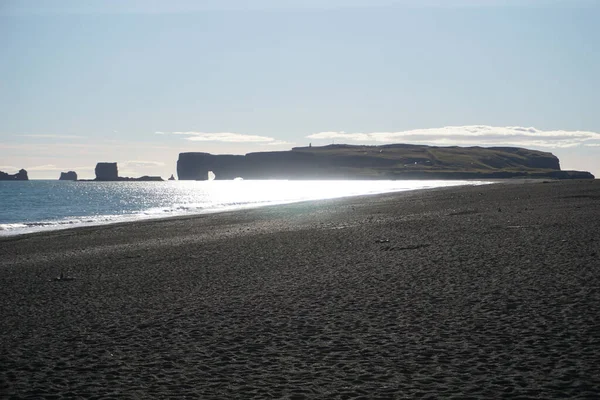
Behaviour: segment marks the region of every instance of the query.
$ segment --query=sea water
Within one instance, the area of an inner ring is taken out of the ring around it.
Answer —
[[[147,219],[206,213],[312,200],[450,186],[484,184],[479,181],[282,181],[275,180],[257,181],[244,180],[226,181],[111,182],[32,181],[0,181],[0,236],[15,235],[39,231],[54,230],[81,226],[106,224]]]

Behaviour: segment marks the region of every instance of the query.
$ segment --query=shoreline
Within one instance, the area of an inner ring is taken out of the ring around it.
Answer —
[[[143,219],[102,224],[69,227],[44,231],[34,232],[4,236],[0,235],[0,245],[4,242],[9,242],[32,237],[55,236],[75,236],[78,232],[85,233],[90,233],[97,230],[103,231],[111,228],[120,229],[130,227],[133,229],[140,230],[151,228],[162,223],[192,222],[206,218],[210,219],[222,217],[228,219],[235,219],[242,216],[248,212],[263,210],[269,214],[269,211],[281,211],[276,209],[281,207],[292,206],[310,207],[329,206],[329,203],[338,201],[342,203],[347,200],[369,200],[374,197],[381,196],[395,195],[400,196],[412,194],[418,195],[418,193],[464,187],[469,185],[460,185],[462,186],[408,190],[403,191],[361,195],[356,195],[326,199],[293,201],[288,203],[273,204],[257,206],[250,206],[245,208],[230,210],[219,210],[212,212],[161,217]]]
[[[0,238],[0,310],[5,328],[0,333],[0,391],[16,398],[53,396],[251,398],[387,398],[400,397],[489,398],[508,397],[551,398],[593,398],[600,393],[600,337],[597,330],[600,311],[600,181],[554,181],[532,183],[452,187],[305,202],[235,211],[38,233]]]
[[[265,204],[248,204],[240,206],[227,206],[211,209],[206,209],[200,212],[196,212],[165,215],[165,216],[139,214],[117,215],[95,215],[75,217],[70,221],[43,221],[23,223],[22,222],[6,223],[7,226],[18,226],[17,228],[7,229],[3,231],[0,230],[0,239],[18,236],[34,234],[40,234],[70,229],[78,229],[109,225],[115,225],[125,223],[137,223],[174,218],[183,218],[228,212],[244,211],[250,209],[277,206],[298,203],[325,200],[329,199],[308,199],[306,200],[292,200],[279,203]],[[365,196],[371,196],[389,193],[399,193],[407,191],[424,190],[432,190],[438,188],[429,188],[425,189],[412,189],[356,195],[348,195],[331,198],[328,200]],[[85,219],[103,217],[104,219],[100,221],[86,222],[73,222],[78,220],[77,218]],[[502,181],[494,181],[466,180],[463,182],[472,182],[484,184],[499,183]],[[457,186],[466,186],[474,183],[470,183]],[[15,231],[19,229],[26,230],[25,232]],[[527,180],[517,180],[523,182]],[[27,224],[33,224],[29,227]]]

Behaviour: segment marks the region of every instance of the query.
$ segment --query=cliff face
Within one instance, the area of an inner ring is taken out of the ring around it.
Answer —
[[[59,178],[59,180],[66,180],[73,181],[77,181],[78,178],[76,172],[72,171],[68,171],[70,172],[61,172],[61,174]]]
[[[28,179],[28,174],[26,170],[25,169],[21,169],[15,174],[10,174],[0,171],[0,180],[22,180],[27,181]]]
[[[218,179],[232,179],[239,177],[246,179],[468,179],[526,177],[593,178],[592,174],[575,171],[561,171],[558,158],[550,153],[520,148],[504,147],[487,148],[475,147],[438,147],[419,145],[393,144],[395,145],[370,146],[333,145],[320,147],[309,147],[295,148],[290,151],[251,153],[244,156],[239,155],[214,155],[207,153],[180,153],[177,165],[177,172],[180,180],[207,180],[208,171],[213,171]]]

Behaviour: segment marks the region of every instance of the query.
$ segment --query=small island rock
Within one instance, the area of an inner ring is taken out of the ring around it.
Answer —
[[[78,180],[77,173],[73,171],[70,171],[66,172],[61,172],[61,174],[59,180],[77,181]]]
[[[0,171],[0,180],[18,180],[25,181],[29,180],[27,171],[25,169],[21,169],[15,174],[10,174]]]
[[[107,163],[109,162],[98,162],[95,168],[96,181],[115,181],[119,180],[118,173],[117,163],[115,162]]]

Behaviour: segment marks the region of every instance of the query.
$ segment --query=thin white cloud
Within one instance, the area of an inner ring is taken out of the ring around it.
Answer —
[[[481,125],[473,125],[471,126],[455,126],[439,128],[410,130],[406,131],[393,132],[348,133],[343,131],[335,132],[323,132],[307,135],[308,139],[339,140],[362,142],[393,143],[421,143],[446,146],[453,145],[471,145],[494,146],[509,145],[547,147],[552,148],[563,148],[581,145],[590,140],[600,140],[600,133],[588,131],[567,131],[563,130],[545,131],[530,127],[496,127]]]
[[[57,169],[57,167],[55,165],[51,164],[45,164],[47,165],[42,165],[38,166],[28,167],[27,170],[32,171],[52,171]]]
[[[600,143],[585,143],[584,145],[587,147],[600,147]]]
[[[29,156],[33,154],[60,154],[67,149],[73,149],[73,152],[67,153],[68,157],[77,154],[88,154],[88,155],[100,153],[104,154],[108,151],[130,149],[136,153],[142,150],[152,149],[176,152],[180,150],[180,146],[167,146],[154,143],[142,143],[118,141],[102,141],[104,142],[91,144],[73,143],[34,143],[30,144],[26,143],[10,144],[0,142],[0,150],[10,150],[13,156],[17,154],[24,156]]]
[[[72,135],[50,134],[24,134],[20,135],[14,135],[19,137],[38,138],[42,138],[61,139],[80,139],[84,136]]]
[[[263,143],[276,141],[271,137],[225,132],[219,132],[213,133],[189,131],[187,132],[172,132],[173,135],[182,135],[189,136],[185,140],[194,141],[218,142],[239,143]]]
[[[120,163],[119,162],[119,167],[128,168],[138,168],[159,167],[163,166],[166,164],[163,162],[154,161],[138,160],[129,160],[131,161],[127,161]]]
[[[45,143],[43,144],[39,143],[27,144],[23,143],[17,144],[10,144],[0,143],[0,149],[15,150],[21,150],[26,152],[24,153],[33,152],[39,152],[48,153],[50,150],[54,152],[60,151],[66,149],[77,149],[81,151],[97,150],[103,147],[110,148],[114,148],[114,146],[91,145],[87,144],[65,143]]]
[[[84,170],[88,171],[94,169],[94,167],[85,166],[75,167],[67,167],[57,166],[53,164],[48,164],[44,165],[40,165],[31,167],[24,168],[28,171],[60,171],[64,172],[71,171],[76,171]]]

